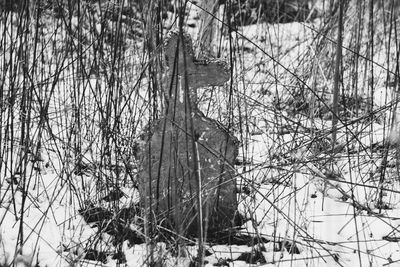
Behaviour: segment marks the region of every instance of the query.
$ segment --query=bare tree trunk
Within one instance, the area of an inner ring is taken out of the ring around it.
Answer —
[[[216,37],[217,30],[216,25],[216,21],[215,17],[217,17],[217,13],[219,5],[218,4],[218,0],[203,0],[200,6],[201,6],[202,10],[200,16],[201,23],[199,30],[199,36],[198,40],[200,45],[196,55],[200,55],[200,52],[208,54],[215,56],[216,50],[214,46]]]
[[[338,33],[337,42],[336,52],[335,73],[334,79],[333,100],[333,114],[334,112],[332,119],[332,147],[335,148],[336,138],[337,133],[338,111],[338,103],[339,89],[339,85],[341,78],[341,68],[340,68],[342,60],[342,42],[343,20],[343,11],[344,5],[342,1],[340,2],[339,11]]]

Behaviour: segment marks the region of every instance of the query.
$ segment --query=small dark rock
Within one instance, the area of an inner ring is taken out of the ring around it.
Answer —
[[[211,253],[207,248],[207,251],[206,249],[204,253],[206,257],[209,256],[213,255],[212,251]]]
[[[99,251],[92,249],[88,249],[86,252],[84,259],[95,261],[98,261],[103,263],[107,263],[107,254],[104,252]]]
[[[78,212],[83,216],[84,220],[88,223],[98,222],[106,220],[110,220],[113,216],[112,212],[100,207],[88,207],[90,208],[78,210],[80,211]]]
[[[229,262],[233,262],[232,261],[231,259],[219,259],[218,262],[213,264],[213,266],[229,266]]]
[[[125,195],[120,189],[116,188],[116,189],[111,190],[108,195],[102,198],[104,201],[109,202],[116,201],[125,196]]]
[[[246,252],[241,254],[236,260],[241,260],[247,262],[245,263],[254,264],[260,263],[261,264],[266,263],[265,257],[263,256],[262,252],[258,250],[255,250],[251,252]]]
[[[117,260],[120,263],[126,263],[127,261],[125,255],[122,251],[119,251],[115,253],[112,258],[113,259]]]
[[[274,251],[282,251],[283,248],[285,248],[288,253],[293,254],[300,254],[300,250],[299,249],[294,243],[287,241],[280,241],[276,243],[278,245]]]
[[[250,195],[251,191],[249,187],[248,186],[244,186],[241,188],[241,192],[247,195]]]

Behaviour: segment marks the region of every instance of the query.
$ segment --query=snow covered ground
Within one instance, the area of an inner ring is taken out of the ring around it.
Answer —
[[[392,114],[387,108],[376,116],[387,116],[372,123],[362,116],[339,121],[337,143],[333,149],[330,141],[332,118],[321,116],[312,117],[299,111],[291,111],[297,99],[291,95],[293,86],[297,88],[301,86],[291,74],[300,72],[303,62],[302,56],[312,56],[313,24],[290,23],[275,25],[258,24],[240,28],[234,40],[239,47],[234,78],[234,132],[242,142],[239,157],[244,164],[237,166],[239,194],[239,210],[248,219],[241,232],[256,238],[246,245],[206,244],[206,266],[248,266],[252,264],[266,266],[400,266],[400,194],[398,162],[398,128],[390,128],[388,119]],[[114,208],[130,210],[140,201],[135,185],[130,178],[136,176],[136,170],[128,170],[126,161],[121,171],[99,164],[98,144],[102,138],[93,136],[83,157],[81,171],[77,172],[68,147],[59,152],[50,144],[43,144],[47,148],[40,152],[40,160],[30,155],[25,174],[2,170],[0,177],[0,266],[144,266],[149,258],[147,245],[131,241],[145,238],[139,226],[142,218],[133,212],[133,220],[124,225],[123,232],[133,233],[131,239],[123,237],[118,243],[108,227],[111,222],[128,222],[124,216],[105,212]],[[197,253],[195,241],[176,256],[166,244],[161,242],[156,245],[154,255],[166,266],[189,266]],[[228,90],[218,90],[210,97],[210,90],[204,90],[202,107],[212,117],[223,122]],[[68,97],[56,96],[49,110],[57,115],[50,128],[63,136],[60,115],[71,120],[73,108]],[[397,101],[392,89],[386,87],[375,92],[374,105],[377,110]],[[111,192],[100,183],[107,179],[117,181],[121,194],[114,200],[107,200]],[[89,207],[102,212],[99,219],[90,221],[83,211]],[[93,88],[106,88],[103,81],[89,80]],[[137,103],[147,96],[143,91],[136,90]],[[239,117],[246,118],[244,130],[239,130]],[[132,111],[137,121],[147,111]],[[86,114],[95,113],[96,105],[87,107]],[[391,140],[386,158],[384,151],[387,138]],[[312,84],[308,77],[301,77],[308,84]],[[322,81],[329,89],[332,84],[328,81]],[[228,40],[224,39],[222,45],[228,48]],[[94,121],[97,128],[101,127],[101,121]],[[22,175],[29,178],[20,184]],[[377,78],[382,72],[376,67]],[[128,178],[123,184],[121,177]]]

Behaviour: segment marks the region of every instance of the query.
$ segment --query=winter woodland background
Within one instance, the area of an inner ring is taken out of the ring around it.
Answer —
[[[210,266],[245,266],[254,264],[276,266],[400,266],[399,103],[400,10],[398,1],[270,0],[185,1],[181,0],[138,1],[118,0],[68,0],[46,1],[1,0],[0,5],[0,209],[0,266],[194,266],[202,264]],[[246,220],[234,238],[209,241],[162,235],[146,236],[137,187],[138,159],[147,125],[162,116],[165,92],[163,86],[166,70],[163,45],[170,30],[182,29],[192,36],[195,53],[226,59],[231,69],[231,80],[221,88],[207,87],[199,90],[199,107],[205,115],[217,121],[235,135],[241,143],[236,164],[239,210]],[[198,255],[199,247],[203,248],[204,255]]]

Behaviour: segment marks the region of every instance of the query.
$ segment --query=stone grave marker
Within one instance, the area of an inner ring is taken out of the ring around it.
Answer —
[[[183,236],[197,236],[199,227],[198,222],[198,188],[201,183],[201,190],[203,221],[203,229],[211,234],[232,228],[237,208],[235,171],[233,167],[238,151],[238,140],[215,121],[205,116],[196,105],[196,88],[208,86],[221,86],[229,80],[230,72],[223,61],[215,60],[198,60],[194,58],[191,37],[186,34],[181,34],[174,32],[169,37],[165,47],[165,52],[168,65],[168,77],[165,86],[167,101],[165,115],[151,126],[145,147],[141,153],[141,171],[139,175],[139,183],[142,202],[151,216],[151,220]],[[193,147],[193,137],[196,143]],[[197,169],[199,175],[194,174]]]

